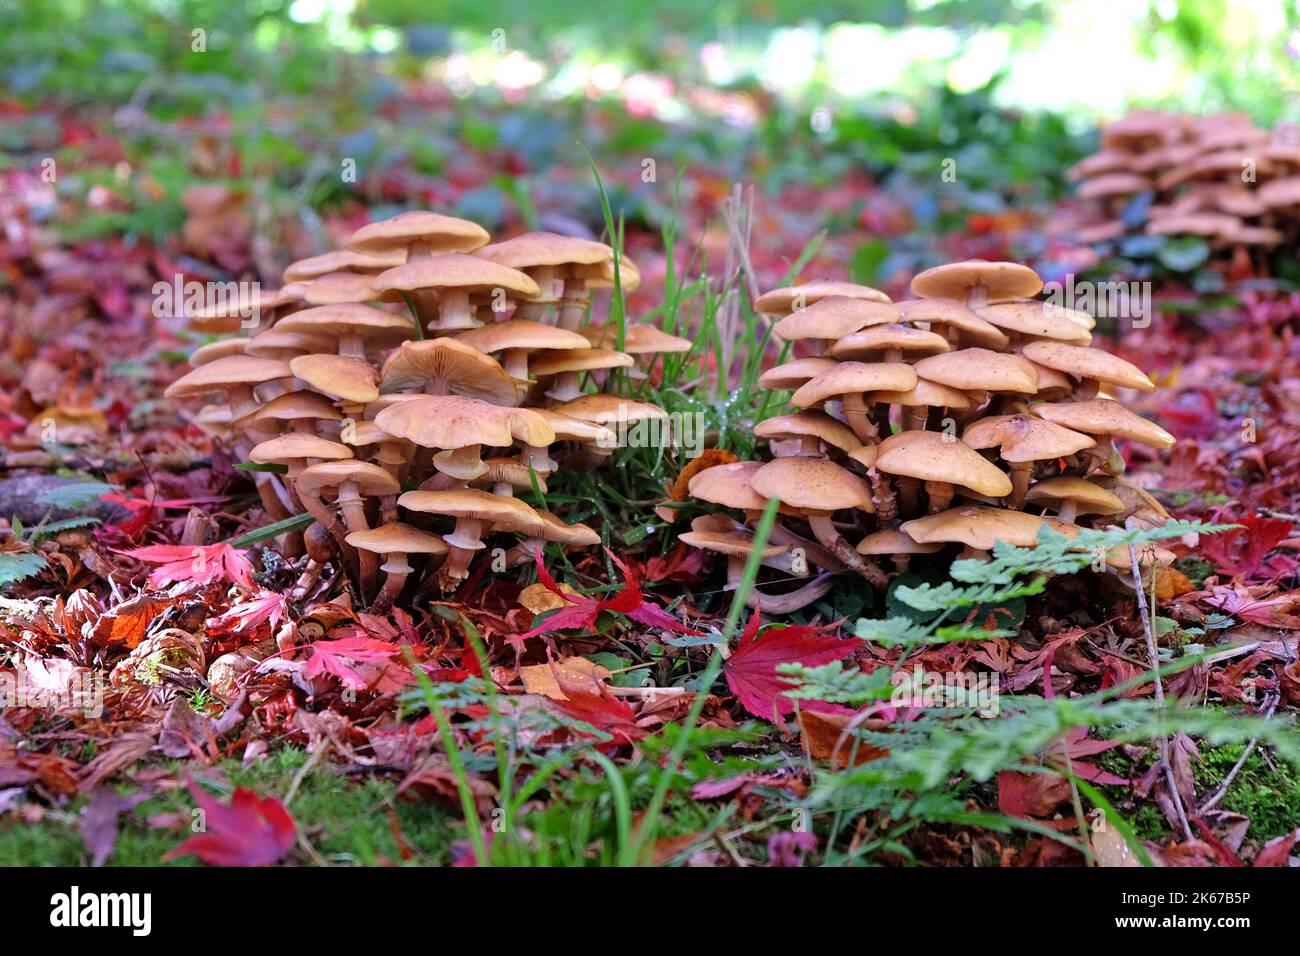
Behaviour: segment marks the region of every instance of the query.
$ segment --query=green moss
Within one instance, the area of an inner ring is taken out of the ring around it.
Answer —
[[[329,764],[312,768],[303,778],[289,810],[316,853],[330,864],[403,863],[390,821],[390,809],[405,842],[413,854],[411,864],[445,863],[451,835],[450,815],[440,806],[417,802],[396,794],[397,780],[348,777]],[[63,808],[49,810],[35,826],[22,823],[13,812],[0,817],[0,865],[80,865],[86,861],[77,823],[87,798],[79,797]],[[162,857],[188,835],[150,827],[146,821],[153,815],[191,811],[193,801],[185,789],[149,798],[119,818],[118,842],[109,866],[154,866],[162,864]],[[247,768],[233,761],[191,771],[198,780],[214,784],[205,788],[224,801],[235,785],[282,798],[308,756],[299,749],[284,749]],[[313,862],[299,847],[292,854],[299,862]],[[185,857],[168,865],[196,865],[194,857]],[[229,790],[215,787],[217,780],[228,781]],[[129,784],[118,787],[125,794],[137,789]],[[169,768],[181,773],[184,765],[174,762]]]
[[[1287,763],[1275,761],[1271,767],[1257,748],[1247,760],[1218,806],[1250,818],[1249,838],[1261,844],[1300,825],[1300,773]],[[1194,772],[1199,792],[1203,798],[1217,789],[1240,758],[1245,748],[1243,744],[1227,744],[1211,750],[1202,749],[1203,762],[1195,765]]]

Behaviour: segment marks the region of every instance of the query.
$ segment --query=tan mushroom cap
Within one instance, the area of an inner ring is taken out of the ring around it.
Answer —
[[[444,554],[450,549],[440,536],[402,523],[392,522],[373,529],[350,532],[344,539],[354,547],[374,553],[383,554],[397,553],[406,554],[420,553],[425,554]]]
[[[944,337],[933,332],[921,330],[898,324],[872,326],[841,337],[830,347],[830,355],[841,360],[858,360],[881,359],[887,352],[896,351],[906,356],[934,354],[949,351],[949,343]]]
[[[310,334],[282,331],[277,327],[261,332],[247,341],[245,354],[286,361],[298,355],[333,352],[337,349],[338,343],[336,336],[321,334]]]
[[[397,494],[401,491],[399,482],[387,471],[378,465],[353,459],[346,459],[310,465],[302,471],[295,482],[295,487],[303,494],[319,493],[346,483],[356,484],[359,494],[366,496],[384,496]]]
[[[976,310],[980,316],[1001,329],[1024,335],[1083,345],[1090,344],[1092,337],[1088,330],[1075,321],[1057,312],[1056,307],[1048,303],[1030,301],[991,304]]]
[[[747,557],[755,551],[753,538],[745,532],[735,531],[693,531],[679,534],[678,540],[694,548],[716,552],[731,557]],[[789,550],[788,546],[769,544],[762,549],[761,554],[764,559],[774,557]]]
[[[790,361],[776,366],[761,373],[758,382],[761,387],[771,389],[795,389],[836,366],[836,361],[830,358],[820,357],[807,357]]]
[[[277,463],[281,464],[306,459],[341,460],[354,458],[352,450],[343,444],[306,433],[290,433],[260,443],[252,448],[249,454],[250,460],[256,463]]]
[[[406,258],[405,249],[395,248],[376,255],[368,255],[348,250],[335,250],[300,260],[290,264],[285,270],[282,277],[284,284],[314,279],[331,273],[350,272],[364,274],[374,274],[401,264]]]
[[[1153,422],[1133,412],[1120,403],[1109,399],[1098,398],[1085,401],[1036,404],[1030,408],[1032,413],[1048,421],[1091,435],[1106,435],[1129,439],[1158,448],[1168,448],[1176,443],[1175,437]]]
[[[948,408],[955,410],[968,410],[976,404],[969,395],[961,390],[922,379],[918,379],[916,386],[910,390],[867,393],[865,399],[868,404],[880,403],[910,407]]]
[[[1230,243],[1236,244],[1269,247],[1282,244],[1285,240],[1284,233],[1271,227],[1251,226],[1242,225],[1222,233],[1219,237]]]
[[[500,242],[489,244],[477,250],[476,255],[505,266],[520,270],[543,266],[594,265],[614,258],[614,250],[609,246],[600,242],[566,236],[550,232],[539,231],[527,233]]]
[[[1123,501],[1113,493],[1083,478],[1068,476],[1061,476],[1038,481],[1029,487],[1025,500],[1031,502],[1054,502],[1075,501],[1078,506],[1077,511],[1081,514],[1111,514],[1124,510]]]
[[[247,347],[251,339],[245,338],[230,338],[208,343],[198,347],[190,355],[188,363],[192,368],[196,368],[221,358],[236,355],[246,354]]]
[[[1126,170],[1130,168],[1135,156],[1124,150],[1106,148],[1079,161],[1067,171],[1067,178],[1074,181],[1106,173]]]
[[[530,359],[529,370],[535,377],[548,376],[565,372],[598,370],[633,366],[635,360],[626,353],[603,349],[579,348],[567,348],[558,350],[547,349],[534,352]]]
[[[767,419],[755,426],[753,433],[756,437],[779,440],[788,438],[815,437],[834,447],[849,451],[859,447],[862,443],[847,425],[822,411],[809,409],[789,415],[777,416]]]
[[[800,407],[814,406],[839,396],[878,391],[905,391],[915,387],[919,374],[910,366],[899,363],[878,363],[840,362],[798,388],[792,397],[791,404]]]
[[[332,402],[317,392],[307,391],[293,391],[278,396],[235,422],[238,427],[245,428],[252,424],[265,421],[277,421],[303,419],[307,418],[330,421],[340,421],[344,417]]]
[[[953,299],[939,298],[908,300],[895,304],[903,321],[928,323],[930,328],[955,329],[960,333],[963,342],[979,347],[1001,350],[1008,346],[1008,337],[999,329],[981,317],[963,302]]]
[[[646,354],[680,353],[690,351],[694,344],[691,340],[667,333],[654,326],[645,324],[628,324],[624,330],[624,343],[621,351],[631,355]],[[608,325],[588,327],[581,333],[591,347],[603,349],[615,349],[617,339],[617,328]]]
[[[980,260],[967,261],[937,266],[919,273],[912,281],[910,287],[913,294],[923,298],[945,298],[965,301],[982,297],[983,301],[1013,298],[1032,297],[1041,292],[1043,281],[1032,269],[1014,262],[992,262]]]
[[[1031,363],[1018,355],[996,352],[981,348],[968,348],[927,357],[915,363],[914,369],[921,378],[963,390],[971,390],[1036,393],[1038,386],[1036,373]]]
[[[1177,556],[1173,552],[1152,544],[1135,546],[1139,567],[1148,568],[1154,565],[1168,565],[1174,562]],[[1108,565],[1124,571],[1132,571],[1132,560],[1127,547],[1116,547],[1107,551],[1105,560]]]
[[[582,397],[555,407],[552,411],[571,418],[603,425],[612,422],[627,422],[652,419],[667,419],[668,415],[664,410],[652,404],[627,400],[614,395],[596,394]]]
[[[456,340],[487,354],[505,350],[518,350],[532,351],[540,349],[560,350],[589,348],[588,340],[582,334],[531,320],[510,318],[456,334]]]
[[[333,355],[302,355],[291,359],[289,365],[293,375],[318,391],[348,403],[369,403],[378,397],[378,374],[372,366],[362,359]]]
[[[901,530],[920,543],[960,543],[979,550],[989,550],[1000,540],[1017,547],[1031,547],[1036,544],[1039,531],[1044,526],[1072,537],[1077,533],[1077,527],[1052,519],[1047,519],[1021,512],[969,504],[905,522],[900,526]]]
[[[494,405],[477,399],[447,395],[425,397],[393,405],[379,412],[373,420],[377,426],[394,437],[404,438],[423,447],[451,450],[478,445],[507,448],[517,442],[527,445],[545,446],[555,442],[555,433],[545,418],[530,410]]]
[[[344,272],[337,272],[323,275],[307,282],[303,291],[303,300],[310,305],[329,305],[349,303],[363,303],[378,298],[378,294],[373,288],[373,279],[367,274]]]
[[[972,423],[962,433],[962,441],[974,449],[999,447],[1001,457],[1008,462],[1019,463],[1048,460],[1070,456],[1084,449],[1096,446],[1095,441],[1089,436],[1026,414],[991,416]]]
[[[869,486],[862,478],[839,465],[826,459],[803,457],[777,458],[763,465],[753,473],[750,484],[754,492],[765,498],[773,498],[787,506],[808,513],[829,513],[837,510],[854,508],[869,512],[875,511]]]
[[[480,292],[501,289],[513,297],[532,297],[541,294],[535,281],[522,272],[473,255],[458,253],[447,253],[424,259],[415,259],[379,274],[373,281],[375,290],[383,294],[384,299],[401,299],[395,293],[429,289]]]
[[[214,360],[194,369],[174,382],[163,392],[167,398],[181,398],[201,395],[233,386],[255,385],[274,380],[293,377],[290,364],[281,361],[244,355],[232,355]]]
[[[1080,198],[1091,199],[1131,195],[1151,188],[1151,183],[1146,177],[1129,172],[1115,172],[1095,176],[1084,182],[1077,191]]]
[[[917,542],[911,536],[900,530],[884,529],[868,535],[861,540],[856,548],[857,552],[864,555],[925,554],[934,553],[942,549],[942,544]]]
[[[1272,180],[1261,185],[1257,193],[1259,200],[1270,209],[1282,209],[1300,205],[1300,175]]]
[[[240,294],[217,298],[212,302],[185,314],[188,329],[205,333],[227,333],[239,330],[253,316],[272,311],[295,300],[283,290],[258,289],[254,292],[246,292],[241,289]]]
[[[849,452],[847,456],[868,469],[875,468],[879,452],[879,447],[876,443],[869,445],[863,445]]]
[[[304,309],[280,319],[274,329],[279,332],[340,336],[359,335],[372,347],[385,348],[398,344],[412,336],[414,332],[412,321],[409,317],[388,312],[356,302],[347,302]]]
[[[593,265],[575,265],[572,269],[572,278],[591,288],[613,288],[616,268],[615,262],[612,258]],[[620,257],[617,266],[618,277],[623,293],[630,294],[638,289],[642,280],[639,268],[625,254]],[[566,280],[565,296],[572,295]]]
[[[1011,494],[1012,483],[1006,474],[966,444],[937,432],[914,430],[896,434],[880,442],[875,467],[884,472],[928,481],[960,485],[987,496],[1000,497]]]
[[[539,490],[544,493],[548,490],[544,475],[536,472],[525,462],[512,458],[498,457],[483,460],[486,470],[471,482],[475,485],[494,485],[498,483],[507,483],[516,489],[527,490],[532,488],[534,474]]]
[[[756,472],[766,464],[758,461],[740,461],[707,468],[692,476],[688,484],[688,491],[691,497],[721,506],[749,511],[759,511],[766,507],[767,499],[752,488],[752,480]]]
[[[1233,186],[1226,186],[1215,191],[1211,200],[1212,204],[1220,211],[1234,216],[1245,217],[1252,217],[1262,215],[1267,211],[1267,205],[1261,200],[1256,192]]]
[[[517,400],[516,385],[496,360],[459,339],[442,337],[405,342],[389,356],[383,366],[380,389],[385,393],[422,390],[432,382],[441,383],[450,393],[509,406]]]
[[[542,416],[552,428],[555,433],[557,441],[574,441],[593,444],[603,447],[613,447],[617,441],[617,436],[613,431],[601,425],[575,418],[550,409],[533,409],[535,413]]]
[[[1026,344],[1022,350],[1024,357],[1036,363],[1082,378],[1092,379],[1146,392],[1155,391],[1155,385],[1140,369],[1123,359],[1101,350],[1048,341],[1034,341]]]
[[[1194,235],[1206,237],[1213,237],[1225,232],[1233,231],[1241,226],[1241,221],[1237,217],[1218,213],[1197,212],[1195,213],[1175,213],[1151,219],[1145,227],[1146,233],[1152,235]]]
[[[497,495],[480,489],[458,488],[440,491],[407,491],[398,498],[399,506],[414,511],[436,514],[452,518],[469,518],[489,522],[493,528],[541,534],[545,532],[545,521],[531,506],[517,498]],[[458,539],[452,535],[443,535],[444,541],[459,547],[477,548],[483,546]]]
[[[782,318],[774,325],[774,332],[787,342],[805,339],[834,340],[867,327],[901,322],[899,310],[887,302],[871,299],[828,296]]]
[[[368,224],[357,230],[345,245],[348,250],[369,255],[380,256],[394,249],[412,247],[432,256],[448,253],[469,253],[489,243],[490,236],[481,226],[470,221],[426,211],[407,211],[385,220]]]
[[[582,523],[569,525],[556,515],[543,509],[535,509],[535,512],[542,521],[542,527],[540,532],[529,529],[529,536],[557,542],[573,548],[589,547],[600,543],[602,538],[595,530]]]
[[[796,310],[796,305],[810,306],[825,298],[835,297],[870,300],[886,304],[890,304],[890,299],[883,291],[867,286],[849,282],[819,279],[770,291],[758,297],[754,303],[755,311],[769,315],[787,315]]]

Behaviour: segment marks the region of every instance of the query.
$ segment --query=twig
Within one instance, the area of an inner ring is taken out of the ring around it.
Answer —
[[[1156,704],[1163,709],[1165,699],[1162,680],[1159,673],[1159,660],[1156,638],[1141,578],[1141,568],[1134,545],[1130,543],[1128,548],[1138,607],[1143,625],[1154,684]],[[1187,841],[1191,842],[1194,838],[1178,789],[1170,757],[1169,738],[1162,734],[1157,740],[1159,756],[1165,771],[1166,784]]]
[[[295,775],[284,797],[283,804],[287,809],[294,798],[299,787],[312,768],[316,765],[331,746],[331,742],[325,738]]]
[[[1221,784],[1199,807],[1198,814],[1203,814],[1214,807],[1226,794],[1232,782],[1243,768],[1258,742],[1258,738],[1251,738],[1241,757],[1231,769]],[[1268,694],[1265,699],[1266,706],[1263,715],[1265,719],[1270,718],[1281,699],[1280,695]]]

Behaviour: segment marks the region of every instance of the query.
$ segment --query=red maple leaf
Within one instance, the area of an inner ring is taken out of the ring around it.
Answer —
[[[1250,580],[1265,569],[1265,556],[1292,533],[1292,522],[1280,519],[1249,516],[1231,520],[1240,527],[1203,537],[1200,544],[1200,552],[1215,565],[1217,569],[1239,580]]]
[[[781,694],[790,686],[776,670],[784,664],[822,665],[845,657],[857,650],[857,640],[830,636],[827,632],[832,625],[771,628],[759,637],[760,617],[755,613],[750,619],[737,647],[724,666],[724,675],[729,688],[752,715],[769,720],[775,720],[794,711],[795,703]]]
[[[187,785],[194,800],[203,813],[205,831],[192,836],[164,856],[165,861],[192,853],[205,863],[217,866],[264,866],[277,862],[289,852],[296,838],[296,824],[282,803],[274,797],[263,798],[242,787],[236,789],[229,804],[223,804],[205,792],[187,777]]]
[[[539,626],[520,636],[521,640],[561,630],[592,631],[602,613],[609,612],[623,615],[634,621],[652,627],[659,627],[678,633],[697,636],[701,633],[683,625],[665,610],[646,598],[636,578],[618,557],[607,551],[610,558],[624,575],[624,588],[600,600],[562,590],[546,570],[539,551],[537,562],[540,581],[548,590],[562,598],[568,604],[547,617]]]
[[[211,584],[221,581],[235,583],[250,589],[254,587],[252,576],[253,568],[241,551],[224,542],[206,546],[176,545],[157,545],[118,552],[147,563],[161,565],[150,574],[148,581],[151,586],[158,588],[180,581]]]
[[[645,736],[645,731],[636,724],[636,714],[628,703],[610,694],[602,687],[591,688],[564,680],[557,675],[557,681],[566,699],[554,698],[550,704],[570,717],[588,724],[612,735],[614,739],[608,746],[620,746],[629,744]]]
[[[245,634],[257,629],[264,624],[273,631],[284,618],[287,612],[287,596],[281,593],[266,591],[248,600],[234,605],[218,617],[209,619],[206,626],[209,635],[230,633]]]
[[[336,640],[318,641],[311,645],[311,654],[303,673],[309,678],[329,674],[335,676],[347,686],[357,690],[366,688],[369,682],[347,662],[375,663],[387,660],[400,649],[397,644],[361,637],[348,637]]]

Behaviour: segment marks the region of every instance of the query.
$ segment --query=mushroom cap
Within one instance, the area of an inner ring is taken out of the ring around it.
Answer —
[[[604,426],[572,417],[550,409],[533,409],[535,413],[542,416],[552,428],[555,433],[557,441],[575,441],[613,447],[617,441],[616,434]]]
[[[544,509],[533,509],[542,522],[540,531],[530,529],[528,533],[530,537],[557,542],[573,548],[593,546],[601,542],[600,535],[590,527],[581,523],[570,525],[566,523],[558,516]]]
[[[877,391],[905,391],[915,387],[919,376],[912,367],[901,363],[877,363],[841,362],[799,387],[792,396],[791,403],[799,407],[813,406],[839,396]]]
[[[202,307],[186,313],[187,326],[192,330],[207,333],[229,333],[241,329],[250,310],[255,310],[258,314],[272,311],[293,301],[293,297],[284,290],[258,289],[251,294],[242,291],[236,295],[220,297]]]
[[[458,488],[440,491],[407,491],[398,498],[398,505],[409,510],[437,514],[453,518],[470,518],[489,522],[495,528],[541,534],[545,533],[545,522],[534,508],[517,498],[497,495],[483,490],[471,488]],[[448,534],[443,539],[457,546],[463,546]]]
[[[1054,302],[1042,301],[1035,299],[1011,299],[992,302],[985,308],[997,306],[1012,305],[1028,305],[1037,307],[1050,316],[1067,319],[1089,332],[1095,327],[1096,319],[1086,311],[1068,308]]]
[[[354,459],[346,459],[324,462],[308,466],[299,475],[293,486],[302,494],[318,493],[345,483],[354,483],[359,493],[365,496],[384,496],[397,494],[401,491],[399,482],[387,471],[378,465]]]
[[[282,277],[284,283],[288,283],[314,279],[331,273],[348,272],[363,274],[373,274],[403,263],[406,257],[404,249],[394,248],[375,255],[369,255],[348,250],[334,250],[291,263],[285,270]]]
[[[631,355],[646,354],[678,353],[690,351],[694,344],[691,340],[669,334],[652,325],[644,324],[627,324],[624,330],[624,343],[621,351]],[[588,327],[582,334],[591,347],[603,349],[614,349],[617,338],[617,329],[609,325]]]
[[[1038,381],[1036,396],[1041,399],[1050,401],[1069,396],[1074,391],[1074,384],[1067,374],[1032,362]]]
[[[289,433],[262,442],[252,448],[249,454],[251,461],[258,463],[284,463],[308,459],[341,460],[354,458],[352,450],[346,445],[307,433]]]
[[[567,348],[563,349],[548,349],[537,351],[530,357],[529,372],[536,377],[552,375],[564,372],[597,370],[632,366],[636,360],[626,353],[603,349],[579,348]]]
[[[450,549],[440,536],[399,522],[392,522],[373,529],[350,532],[345,539],[352,546],[369,552],[383,554],[396,553],[409,554],[413,553],[434,554],[444,554]]]
[[[561,350],[570,349],[585,349],[589,347],[588,339],[578,333],[531,320],[511,318],[489,324],[457,334],[455,339],[486,354],[509,349],[520,349],[530,351],[541,349]]]
[[[1285,240],[1284,234],[1279,230],[1269,227],[1242,225],[1231,230],[1226,231],[1220,234],[1220,238],[1230,243],[1235,244],[1269,247],[1279,245]]]
[[[378,298],[378,293],[373,289],[371,276],[365,274],[346,272],[337,272],[323,275],[307,282],[303,292],[303,300],[310,305],[328,305],[348,303],[362,303]]]
[[[968,260],[930,268],[917,275],[910,284],[911,293],[923,298],[947,298],[965,301],[976,288],[986,290],[987,301],[1009,298],[1033,297],[1042,290],[1042,279],[1030,268],[1014,262],[992,262],[980,260]]]
[[[381,310],[358,302],[343,302],[336,304],[321,305],[299,311],[279,319],[274,331],[283,332],[339,336],[360,335],[371,346],[387,348],[412,337],[414,330],[411,318]]]
[[[1001,457],[1008,462],[1015,463],[1050,460],[1074,454],[1081,450],[1095,446],[1095,441],[1089,436],[1026,414],[987,417],[973,423],[962,432],[962,441],[975,450],[999,446]]]
[[[247,338],[227,338],[201,345],[192,352],[187,363],[194,369],[218,359],[230,356],[247,354],[247,346],[251,340]]]
[[[180,398],[201,395],[235,386],[256,385],[265,382],[294,376],[290,365],[282,361],[245,355],[230,355],[207,363],[189,372],[174,382],[163,392],[167,398]]]
[[[1110,491],[1083,478],[1068,476],[1059,476],[1038,481],[1029,487],[1025,501],[1036,502],[1053,502],[1076,501],[1079,513],[1086,514],[1112,514],[1123,510],[1124,504],[1120,498]]]
[[[1089,199],[1129,195],[1150,189],[1152,185],[1146,177],[1130,172],[1112,172],[1094,176],[1087,180],[1078,188],[1077,193],[1080,198]]]
[[[836,366],[836,360],[824,357],[805,357],[783,363],[761,373],[758,382],[761,387],[771,389],[795,389]]]
[[[319,393],[304,390],[281,394],[252,412],[237,420],[234,424],[241,429],[262,421],[277,421],[310,418],[319,420],[340,421],[343,416],[333,403]]]
[[[751,476],[751,486],[755,493],[765,498],[774,498],[789,507],[812,513],[827,513],[842,509],[855,508],[874,513],[870,487],[862,478],[839,465],[826,459],[803,457],[775,458],[759,468]]]
[[[358,229],[346,243],[346,250],[373,256],[378,256],[415,243],[428,243],[432,256],[444,253],[469,253],[489,243],[490,236],[481,226],[470,221],[426,211],[407,211],[387,219],[371,223]]]
[[[451,393],[504,405],[512,405],[518,398],[516,384],[495,359],[459,339],[441,337],[433,339],[406,341],[388,357],[383,367],[380,388],[385,393],[422,390],[432,381],[444,382]]]
[[[838,339],[830,348],[830,354],[839,360],[857,360],[877,358],[890,351],[899,351],[905,355],[918,354],[934,354],[949,351],[949,343],[944,337],[934,332],[921,330],[899,324],[872,326],[846,335]]]
[[[794,311],[796,302],[800,302],[805,306],[810,306],[825,298],[834,297],[870,300],[886,304],[891,303],[889,298],[883,291],[864,285],[841,281],[819,279],[770,291],[759,296],[753,303],[755,311],[770,315],[786,315]]]
[[[1129,230],[1127,224],[1120,220],[1110,220],[1103,222],[1079,227],[1074,234],[1074,240],[1081,245],[1093,245],[1113,240],[1122,236]]]
[[[570,279],[575,280],[590,288],[613,288],[616,268],[614,259],[607,259],[595,264],[585,265],[574,265],[571,270],[571,276],[566,279],[566,296],[572,292],[568,287]],[[636,291],[642,281],[639,268],[624,254],[618,259],[617,270],[622,290],[626,295]]]
[[[1220,211],[1234,216],[1245,217],[1252,217],[1262,215],[1269,209],[1256,192],[1233,186],[1226,186],[1215,191],[1211,200],[1214,206]]]
[[[902,530],[884,529],[865,536],[856,547],[858,554],[869,555],[921,554],[934,553],[942,549],[942,544],[935,542],[927,543],[917,542]]]
[[[888,324],[895,324],[901,321],[899,310],[887,302],[871,299],[828,296],[787,315],[774,324],[774,332],[787,342],[805,339],[834,340],[867,327]]]
[[[755,474],[766,463],[755,461],[739,461],[706,468],[693,475],[688,484],[688,492],[694,498],[726,507],[752,511],[764,509],[768,500],[752,488],[752,480]]]
[[[612,422],[626,422],[649,419],[667,419],[668,415],[664,410],[652,404],[627,400],[614,395],[596,394],[582,397],[558,406],[551,410],[559,414],[584,421],[600,424]]]
[[[1006,348],[1009,341],[1007,336],[995,326],[982,318],[962,301],[941,297],[937,298],[908,300],[895,304],[903,321],[928,323],[930,327],[955,328],[961,333],[962,341],[975,346],[999,350]]]
[[[1133,154],[1123,150],[1105,148],[1081,160],[1067,170],[1067,178],[1074,181],[1101,174],[1129,169],[1134,160]]]
[[[555,441],[555,433],[545,418],[530,410],[496,405],[476,399],[449,395],[445,396],[429,396],[393,405],[379,412],[374,419],[377,426],[394,437],[404,438],[424,447],[451,450],[477,445],[508,447],[517,442],[527,445],[546,446]]]
[[[1104,351],[1052,341],[1036,341],[1025,344],[1022,350],[1024,357],[1037,364],[1046,366],[1082,378],[1093,379],[1146,392],[1155,391],[1155,384],[1135,365]]]
[[[372,366],[362,359],[333,355],[300,355],[290,360],[289,365],[293,376],[305,382],[318,391],[343,401],[354,403],[369,403],[378,397],[378,374]]]
[[[288,360],[298,355],[334,352],[337,348],[337,338],[330,335],[308,334],[284,331],[277,328],[271,328],[256,335],[247,342],[245,354],[274,359]]]
[[[430,289],[479,292],[502,289],[512,297],[532,297],[540,294],[540,288],[527,274],[474,255],[453,252],[426,258],[415,259],[381,273],[373,279],[375,291],[382,293],[392,293]]]
[[[977,505],[959,507],[905,522],[900,526],[902,530],[919,543],[961,543],[980,550],[990,550],[996,542],[1003,541],[1017,547],[1032,547],[1036,542],[1039,531],[1044,525],[1073,537],[1078,531],[1073,525],[1020,512]]]
[[[610,246],[599,242],[540,231],[527,233],[509,239],[484,246],[476,251],[476,255],[512,269],[522,270],[543,266],[592,265],[613,259],[614,251]]]
[[[1154,565],[1167,565],[1175,561],[1177,556],[1171,551],[1152,544],[1135,546],[1139,567],[1148,568]],[[1105,560],[1108,565],[1117,569],[1125,571],[1132,571],[1132,560],[1127,547],[1116,547],[1107,551]]]
[[[483,460],[486,470],[470,482],[475,485],[493,485],[503,482],[509,483],[514,489],[527,490],[531,489],[534,472],[526,462],[513,458],[497,457]],[[547,490],[545,475],[537,473],[536,477],[539,488],[544,494]]]
[[[693,531],[679,534],[678,540],[691,547],[723,554],[729,557],[747,557],[755,550],[752,537],[748,533],[737,531]],[[763,558],[771,558],[788,551],[788,546],[767,544],[761,552]]]
[[[991,497],[1001,497],[1012,493],[1012,484],[1007,475],[969,446],[942,433],[914,430],[892,435],[879,444],[875,467],[882,472],[930,481],[959,485]]]
[[[792,414],[772,417],[758,424],[752,431],[756,437],[771,439],[782,439],[796,437],[815,437],[834,447],[847,451],[858,448],[862,443],[847,425],[822,411],[810,409]]]
[[[1208,237],[1213,237],[1225,232],[1230,232],[1240,227],[1241,222],[1237,217],[1218,213],[1202,212],[1180,213],[1175,212],[1158,218],[1152,217],[1144,229],[1148,235],[1194,235]]]
[[[1088,330],[1073,320],[1057,312],[1056,307],[1048,303],[1032,301],[991,304],[976,310],[981,317],[1001,329],[1029,336],[1086,345],[1091,342],[1092,337]]]
[[[1286,178],[1274,179],[1261,185],[1258,189],[1257,194],[1260,201],[1270,209],[1279,209],[1300,205],[1300,176],[1291,176]]]
[[[1080,432],[1093,435],[1106,435],[1129,439],[1158,448],[1168,448],[1175,444],[1176,439],[1157,424],[1133,412],[1119,402],[1110,399],[1097,398],[1085,401],[1035,404],[1030,411],[1041,418]]]
[[[917,383],[911,390],[873,392],[866,395],[867,404],[880,403],[910,407],[921,407],[946,408],[957,410],[967,410],[974,407],[975,403],[968,394],[960,390],[923,379],[918,379]]]
[[[964,390],[982,390],[1034,394],[1037,390],[1037,376],[1032,364],[1019,356],[975,347],[930,356],[915,363],[914,368],[919,377],[944,385]]]

